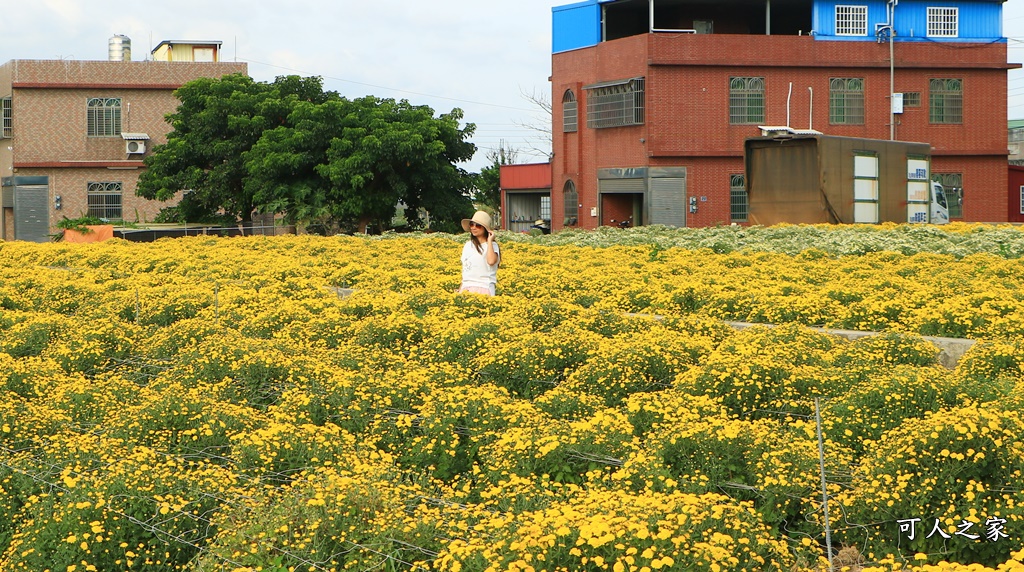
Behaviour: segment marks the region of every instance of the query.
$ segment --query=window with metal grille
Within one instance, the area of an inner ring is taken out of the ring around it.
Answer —
[[[12,101],[10,97],[0,99],[0,138],[8,138],[12,137]]]
[[[1023,184],[1020,188],[1020,207],[1021,205],[1020,212],[1022,214],[1024,214],[1024,186]]]
[[[927,37],[958,37],[958,7],[927,7]]]
[[[593,85],[583,88],[588,90],[587,98],[587,126],[591,128],[605,128],[635,125],[642,125],[644,121],[645,109],[644,78],[634,78],[627,80]]]
[[[563,132],[576,132],[578,129],[578,110],[576,98],[571,90],[566,90],[562,100],[563,114]]]
[[[937,124],[962,124],[962,79],[931,79],[929,97],[929,122]]]
[[[87,105],[87,136],[94,137],[106,137],[121,136],[121,98],[89,98]]]
[[[729,94],[730,124],[757,124],[764,123],[764,106],[765,102],[764,77],[731,77],[730,81]]]
[[[574,226],[578,224],[579,209],[578,196],[575,184],[571,180],[566,182],[563,188],[564,210],[564,226]]]
[[[546,195],[541,197],[540,202],[540,218],[547,221],[551,221],[551,199],[550,195]]]
[[[904,107],[909,107],[916,108],[921,106],[921,92],[903,92],[903,103]]]
[[[745,175],[741,174],[734,174],[730,176],[730,192],[731,222],[747,222],[749,210],[748,196],[745,187]]]
[[[963,200],[962,173],[932,173],[932,179],[942,184],[950,219],[959,218],[963,218],[963,213],[962,204]]]
[[[88,182],[88,215],[110,220],[120,220],[122,216],[122,182]]]
[[[843,36],[863,36],[867,35],[867,6],[845,5],[837,5],[835,8],[835,21],[836,35]]]
[[[858,125],[864,125],[864,80],[860,78],[831,78],[830,83],[830,108],[829,112],[831,124]]]

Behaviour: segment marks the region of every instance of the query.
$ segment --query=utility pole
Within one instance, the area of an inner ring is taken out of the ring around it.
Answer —
[[[894,39],[895,33],[894,18],[895,7],[899,0],[888,0],[888,7],[889,56],[890,70],[890,87],[889,91],[890,95],[889,99],[890,107],[890,140],[895,140],[895,125],[896,117],[894,101],[895,94],[894,83]]]

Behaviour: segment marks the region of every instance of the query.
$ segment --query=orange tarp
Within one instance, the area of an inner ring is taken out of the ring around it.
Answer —
[[[84,233],[70,229],[65,229],[63,241],[71,243],[84,243],[99,242],[113,238],[113,225],[86,225],[90,232]]]

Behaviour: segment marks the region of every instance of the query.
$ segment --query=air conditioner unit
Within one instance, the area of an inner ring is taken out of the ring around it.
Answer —
[[[126,154],[140,154],[145,153],[146,147],[145,141],[135,140],[126,141]]]

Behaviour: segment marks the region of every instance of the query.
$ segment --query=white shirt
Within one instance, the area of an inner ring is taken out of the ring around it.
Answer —
[[[465,243],[461,257],[462,265],[462,286],[488,288],[493,296],[495,292],[498,264],[488,265],[485,257],[486,243],[482,244],[481,249],[485,252],[478,252],[470,239]],[[500,260],[500,252],[497,243],[492,243],[493,250]]]

